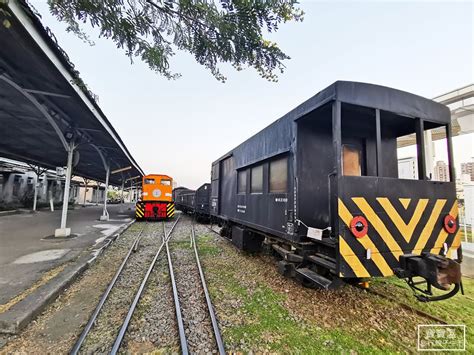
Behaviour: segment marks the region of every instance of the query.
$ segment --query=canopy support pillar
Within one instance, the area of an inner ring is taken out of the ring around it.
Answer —
[[[99,202],[99,198],[100,186],[100,182],[98,181],[96,181],[96,200],[95,205],[97,206]]]
[[[124,181],[122,178],[121,191],[121,203],[123,206],[124,200]]]
[[[100,218],[101,221],[108,221],[109,219],[109,214],[107,210],[107,198],[109,181],[110,169],[110,168],[107,164],[106,169],[105,189],[104,192],[104,199],[103,212],[101,217]]]
[[[119,213],[121,214],[125,213],[124,202],[124,184],[125,182],[123,177],[122,176],[121,191],[120,206]]]
[[[39,166],[34,166],[30,164],[28,164],[33,172],[35,173],[36,177],[35,183],[34,186],[34,194],[32,212],[36,212],[37,207],[38,189],[40,184],[39,181],[40,177],[48,170],[44,168],[40,168]]]
[[[68,207],[69,199],[69,195],[70,185],[72,173],[72,167],[73,155],[75,147],[74,144],[70,143],[68,151],[66,177],[64,194],[63,195],[63,202],[61,220],[61,224],[60,228],[55,230],[55,237],[66,237],[70,236],[71,232],[71,228],[66,228],[67,216]]]
[[[84,190],[83,207],[87,206],[86,205],[86,199],[87,195],[88,185],[90,181],[89,179],[85,178],[83,178],[83,179],[85,186]]]

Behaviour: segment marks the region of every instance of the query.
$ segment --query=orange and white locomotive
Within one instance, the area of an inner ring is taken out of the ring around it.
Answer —
[[[136,203],[136,219],[139,220],[145,219],[150,220],[159,220],[172,218],[174,216],[175,208],[172,196],[173,179],[169,176],[160,174],[152,174],[143,176],[142,185],[142,199]]]

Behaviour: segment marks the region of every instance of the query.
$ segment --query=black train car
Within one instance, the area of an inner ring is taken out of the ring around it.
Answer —
[[[413,277],[420,276],[426,280],[427,289],[417,297],[422,300],[434,300],[440,297],[430,297],[432,285],[447,292],[442,298],[450,297],[460,289],[460,266],[461,256],[451,139],[450,112],[446,106],[406,92],[372,84],[338,81],[311,98],[213,163],[211,175],[211,216],[224,226],[223,230],[239,248],[259,251],[264,238],[283,259],[279,262],[279,271],[285,275],[294,276],[311,286],[323,288],[334,288],[341,284],[341,280],[355,283],[373,277],[396,275],[407,280],[410,286],[419,290],[413,283]],[[446,135],[450,182],[430,181],[426,176],[424,140],[424,131],[432,128],[442,128]],[[416,135],[419,180],[398,179],[397,138],[408,135]]]
[[[210,191],[211,191],[209,183],[205,183],[196,190],[195,195],[194,213],[198,221],[205,222],[209,220],[210,216],[209,204],[210,202]]]
[[[172,191],[172,197],[173,201],[177,201],[178,196],[183,192],[188,191],[190,191],[190,189],[181,186],[181,187],[174,188]]]
[[[210,217],[209,205],[210,199],[210,183],[205,183],[196,190],[192,190],[187,188],[181,187],[178,188],[173,191],[174,195],[176,208],[181,211],[188,214],[194,214],[197,220],[201,222],[205,222],[209,221]]]
[[[173,201],[175,202],[175,208],[180,211],[183,211],[183,208],[185,208],[185,203],[188,201],[183,198],[180,197],[181,194],[187,194],[191,192],[194,192],[194,190],[191,190],[185,187],[178,187],[172,190]]]
[[[195,190],[188,189],[180,191],[177,195],[177,199],[175,202],[176,208],[181,211],[185,213],[190,214],[194,213],[195,197]]]

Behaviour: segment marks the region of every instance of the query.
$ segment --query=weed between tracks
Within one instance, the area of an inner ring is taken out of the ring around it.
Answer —
[[[337,291],[320,291],[304,288],[292,280],[284,278],[278,274],[275,259],[263,255],[255,256],[240,252],[224,240],[209,233],[204,227],[197,228],[199,254],[202,260],[206,278],[219,321],[227,351],[245,352],[312,353],[339,353],[343,352],[378,353],[416,352],[417,324],[433,324],[434,322],[387,300],[359,289],[347,287]],[[385,293],[400,295],[400,300],[455,324],[465,324],[472,329],[472,308],[472,300],[458,296],[451,300],[430,304],[421,304],[413,300],[409,290],[405,288],[399,280],[385,279],[374,283],[374,288],[386,287]],[[472,292],[474,285],[471,280],[466,280],[465,287],[466,292]]]

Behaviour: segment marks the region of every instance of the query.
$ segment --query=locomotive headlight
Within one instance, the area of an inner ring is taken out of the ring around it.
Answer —
[[[356,216],[351,220],[350,227],[351,231],[353,235],[357,238],[361,238],[367,235],[368,229],[368,223],[366,218],[362,216]]]
[[[448,215],[445,216],[444,221],[444,228],[447,232],[451,234],[456,232],[458,226],[457,225],[456,219],[452,216],[448,214]]]
[[[144,196],[148,196],[148,192],[142,192],[143,197]]]

